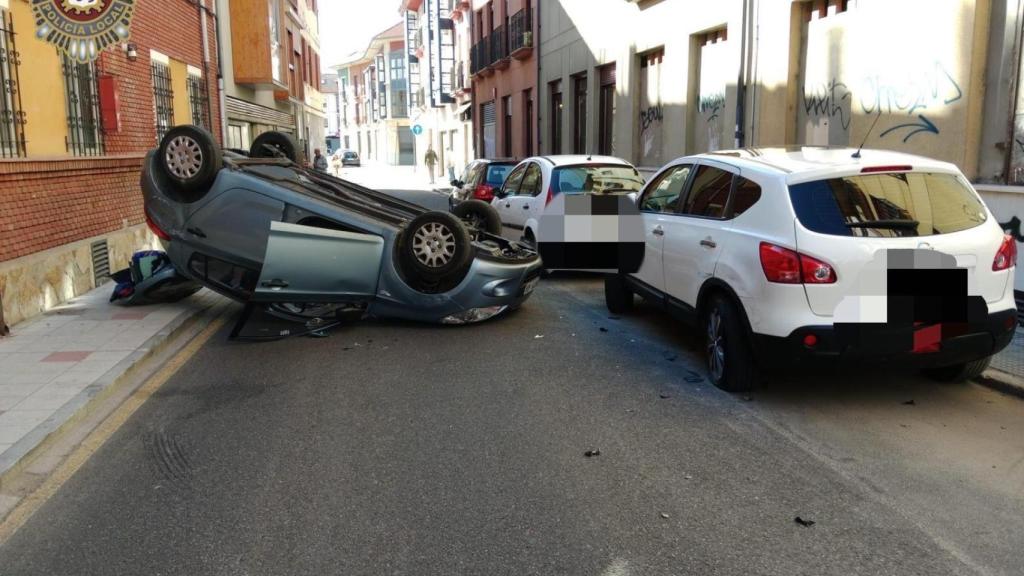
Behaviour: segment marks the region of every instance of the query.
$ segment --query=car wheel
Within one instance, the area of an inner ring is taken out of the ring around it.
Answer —
[[[300,163],[300,158],[299,145],[292,136],[281,132],[271,131],[259,135],[254,141],[250,150],[250,157],[255,158],[272,158],[283,157],[295,163]]]
[[[158,153],[158,162],[160,167],[178,190],[188,196],[190,200],[195,196],[200,195],[212,184],[222,166],[222,154],[214,138],[207,130],[194,126],[186,125],[173,128],[162,138]]]
[[[991,356],[970,362],[962,363],[950,366],[927,369],[923,371],[925,375],[933,380],[940,382],[961,383],[979,376],[989,367],[991,360]]]
[[[467,200],[459,203],[452,209],[452,213],[463,221],[471,231],[482,231],[492,235],[500,236],[502,232],[502,224],[499,213],[491,205],[479,200]]]
[[[605,277],[605,293],[606,305],[609,311],[616,314],[624,313],[629,311],[633,308],[634,302],[634,294],[627,285],[623,276],[618,274]]]
[[[729,299],[720,295],[714,295],[711,299],[704,316],[706,355],[710,379],[718,388],[731,392],[742,392],[752,390],[759,382],[757,369],[739,313],[734,303]]]
[[[399,264],[407,276],[411,286],[416,289],[434,292],[447,290],[455,286],[464,278],[473,258],[470,235],[459,219],[452,214],[444,212],[432,211],[423,214],[413,219],[404,230],[398,244]]]

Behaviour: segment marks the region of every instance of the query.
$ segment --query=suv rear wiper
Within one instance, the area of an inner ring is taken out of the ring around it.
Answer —
[[[920,223],[915,220],[891,219],[884,219],[882,220],[871,220],[867,221],[846,223],[845,226],[849,228],[874,228],[885,229],[908,230],[916,230]]]

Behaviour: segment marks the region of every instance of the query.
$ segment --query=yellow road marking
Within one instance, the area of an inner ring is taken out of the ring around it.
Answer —
[[[81,468],[106,441],[172,376],[224,325],[226,318],[220,317],[215,320],[131,395],[91,432],[87,437],[61,465],[31,494],[22,501],[0,525],[0,544],[4,543]]]

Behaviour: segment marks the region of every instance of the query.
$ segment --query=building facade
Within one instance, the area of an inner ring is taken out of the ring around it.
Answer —
[[[523,158],[534,155],[538,149],[539,137],[536,129],[538,113],[537,108],[538,97],[537,90],[538,64],[534,41],[538,36],[539,21],[535,12],[543,0],[474,0],[471,9],[473,45],[471,50],[470,71],[473,77],[474,108],[473,113],[476,152],[479,157],[489,158],[500,157]]]
[[[342,97],[342,122],[341,135],[342,147],[356,150],[362,159],[392,165],[413,165],[415,160],[415,146],[409,118],[409,82],[405,36],[405,25],[402,21],[375,36],[365,50],[335,67],[340,80]]]
[[[209,0],[175,0],[136,3],[130,41],[109,46],[92,64],[75,64],[37,37],[30,3],[25,0],[0,0],[0,74],[9,90],[0,91],[0,300],[6,322],[12,324],[50,308],[102,283],[109,272],[126,266],[133,251],[156,245],[145,225],[139,179],[143,158],[171,126],[192,122],[221,135],[215,5]]]
[[[406,23],[407,60],[410,82],[409,106],[416,142],[416,162],[421,169],[426,170],[424,159],[426,151],[432,147],[439,157],[438,171],[444,174],[444,182],[452,174],[461,175],[464,167],[475,158],[472,135],[472,87],[470,79],[470,56],[472,47],[471,16],[471,3],[466,0],[402,0],[400,10]]]
[[[320,90],[325,100],[325,107],[326,119],[325,124],[327,153],[332,154],[340,148],[341,108],[341,96],[339,88],[339,76],[335,73],[323,73],[321,79],[321,86]]]
[[[247,150],[258,134],[273,130],[290,134],[300,142],[307,156],[311,156],[313,149],[326,147],[325,102],[320,90],[319,26],[316,0],[216,0],[220,11],[220,36],[229,45],[221,54],[224,77],[224,140],[227,147]]]

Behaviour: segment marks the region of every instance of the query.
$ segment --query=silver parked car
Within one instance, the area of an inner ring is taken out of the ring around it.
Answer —
[[[530,295],[540,275],[540,259],[528,246],[509,241],[471,224],[481,220],[480,215],[431,211],[391,196],[303,167],[297,160],[297,145],[288,135],[270,132],[257,137],[248,156],[220,151],[209,132],[190,125],[173,128],[144,162],[142,178],[146,219],[178,270],[219,293],[303,320],[351,311],[366,315],[458,324],[484,320],[523,303]]]

